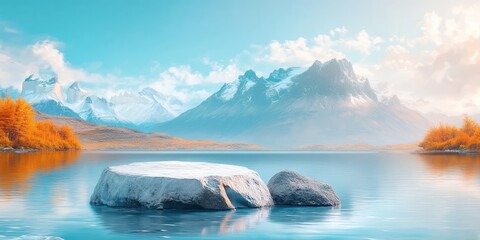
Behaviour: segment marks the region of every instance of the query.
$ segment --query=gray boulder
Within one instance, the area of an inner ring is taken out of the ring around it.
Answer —
[[[299,174],[293,171],[281,171],[273,176],[267,184],[275,205],[313,206],[333,206],[340,205],[340,201],[337,195],[330,185],[308,177]]]

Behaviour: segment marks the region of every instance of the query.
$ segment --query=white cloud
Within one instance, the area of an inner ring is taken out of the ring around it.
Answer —
[[[436,111],[452,114],[458,114],[466,112],[480,112],[480,43],[480,5],[454,7],[449,14],[439,14],[433,11],[425,14],[420,24],[420,35],[413,37],[394,35],[381,37],[363,30],[356,32],[347,31],[347,27],[338,27],[312,38],[301,37],[291,40],[274,40],[266,45],[247,50],[247,59],[238,60],[223,64],[205,59],[203,63],[210,67],[210,71],[200,72],[187,65],[166,67],[156,63],[148,76],[122,76],[118,74],[101,74],[74,67],[66,61],[58,43],[50,41],[42,41],[27,47],[10,47],[0,46],[0,84],[4,86],[13,85],[20,88],[21,80],[32,73],[39,73],[43,69],[51,69],[56,72],[62,82],[67,83],[78,80],[95,84],[97,92],[111,95],[118,89],[128,89],[151,86],[163,93],[172,95],[184,102],[193,105],[206,98],[223,83],[233,81],[245,67],[264,70],[278,67],[301,66],[309,66],[315,60],[325,61],[335,58],[350,58],[357,73],[368,77],[374,87],[381,93],[396,94],[410,106],[425,112]]]
[[[367,55],[371,53],[372,48],[374,48],[379,44],[383,42],[382,38],[377,36],[373,37],[372,37],[368,34],[366,30],[361,30],[357,35],[355,39],[345,40],[345,44],[349,47],[353,49],[357,50]]]
[[[116,74],[103,74],[92,72],[73,66],[66,61],[63,53],[60,49],[61,43],[46,40],[37,42],[29,46],[11,47],[0,46],[0,87],[13,86],[20,89],[24,79],[31,74],[42,76],[49,72],[56,74],[61,84],[66,88],[75,81],[80,81],[83,87],[93,94],[108,98],[123,90],[135,91],[143,87],[152,87],[166,95],[175,97],[184,103],[186,107],[191,107],[203,100],[219,88],[221,83],[234,81],[241,72],[233,61],[226,65],[215,62],[204,63],[212,69],[204,74],[192,70],[189,65],[170,66],[161,72],[161,67],[157,62],[152,68],[151,76],[124,76]]]
[[[63,53],[59,49],[59,43],[50,41],[40,41],[30,46],[22,47],[15,46],[9,47],[4,46],[0,48],[0,86],[13,86],[17,88],[21,88],[21,84],[25,78],[32,74],[41,76],[48,72],[53,72],[50,75],[56,74],[64,86],[69,85],[74,81],[79,80],[86,82],[97,82],[106,77],[98,74],[92,74],[87,72],[80,68],[75,68],[65,61]]]
[[[437,111],[449,114],[456,114],[480,112],[480,82],[478,78],[480,74],[480,5],[454,7],[449,14],[440,15],[435,12],[429,12],[424,15],[420,25],[421,35],[414,37],[408,37],[396,35],[383,38],[379,36],[369,34],[366,30],[362,30],[353,36],[348,36],[346,28],[335,28],[325,35],[321,34],[312,39],[300,38],[293,40],[280,41],[276,40],[263,47],[259,47],[260,51],[255,58],[257,64],[269,64],[275,67],[296,66],[308,66],[315,60],[325,61],[330,59],[347,57],[352,61],[357,74],[370,78],[373,86],[382,94],[396,94],[411,107],[424,112]],[[375,58],[350,58],[359,52],[365,56],[371,56],[375,52]]]
[[[370,68],[373,73],[375,83],[385,91],[394,92],[401,96],[415,108],[424,112],[437,111],[449,114],[475,113],[480,112],[480,82],[478,76],[480,76],[480,6],[455,7],[449,16],[441,16],[434,12],[426,13],[423,20],[422,27],[423,35],[413,39],[399,41],[400,37],[392,40],[393,44],[386,49],[384,57],[381,62]]]
[[[337,34],[343,34],[347,32],[347,30],[345,26],[341,26],[343,27],[338,27],[334,29],[330,30],[330,34],[332,37],[336,35]]]
[[[13,53],[3,46],[0,49],[0,86],[13,86],[17,88],[21,85],[21,81],[18,81],[18,79],[24,79],[30,72],[28,65],[30,64],[25,63],[21,60],[23,53],[20,51],[17,52],[17,54],[11,54]]]
[[[217,89],[222,84],[226,82],[230,82],[234,80],[240,75],[240,71],[237,67],[235,63],[231,63],[225,66],[215,62],[211,62],[207,60],[203,62],[213,68],[206,74],[200,74],[202,73],[192,71],[189,66],[183,66],[171,67],[160,73],[158,77],[152,80],[152,87],[166,95],[172,95],[190,107],[205,99],[214,92],[210,91],[205,90],[213,88],[215,92]]]
[[[335,58],[343,58],[344,55],[332,47],[336,44],[332,39],[330,35],[319,35],[311,41],[304,38],[299,38],[295,40],[288,40],[283,42],[273,41],[261,51],[260,56],[256,58],[256,62],[264,62],[276,64],[280,64],[284,66],[304,66],[312,64],[315,60],[326,61]]]
[[[438,44],[440,41],[440,27],[442,19],[434,12],[429,12],[431,13],[426,13],[424,16],[422,29],[423,31],[424,36],[423,37],[425,40],[434,42]]]
[[[44,69],[51,69],[55,73],[62,83],[68,85],[72,83],[77,80],[90,81],[98,80],[98,76],[92,75],[81,69],[71,67],[69,63],[65,61],[63,53],[58,49],[58,43],[50,41],[43,41],[35,43],[31,48],[33,55],[37,58],[35,64],[37,64],[37,71]]]
[[[163,81],[174,83],[179,83],[191,86],[192,85],[197,85],[202,82],[203,78],[203,77],[200,73],[192,72],[190,68],[190,66],[182,65],[180,66],[174,67],[170,67],[165,71],[160,74],[160,79]]]
[[[207,65],[211,67],[212,70],[209,72],[207,74],[204,78],[203,82],[210,83],[221,83],[221,84],[235,80],[242,72],[234,61],[230,61],[230,63],[226,65],[223,65],[217,62],[209,60],[208,58],[205,58],[203,62]]]
[[[202,82],[203,76],[199,73],[192,72],[189,66],[180,66],[176,67],[171,67],[164,71],[159,74],[158,78],[155,79],[151,85],[155,89],[164,94],[173,96],[183,102],[186,103],[197,100],[204,97],[204,91],[200,90],[193,90],[193,85],[197,85]]]
[[[352,50],[360,52],[366,55],[370,55],[373,50],[380,50],[380,44],[385,41],[380,36],[370,36],[365,29],[353,37],[346,35],[347,31],[346,27],[337,27],[328,32],[330,34],[320,34],[312,39],[308,39],[301,37],[294,40],[288,40],[282,41],[274,40],[264,47],[256,47],[259,49],[258,53],[253,53],[256,64],[267,63],[275,67],[279,66],[283,67],[288,66],[307,66],[311,64],[316,60],[327,61],[333,58],[345,58],[347,53]]]

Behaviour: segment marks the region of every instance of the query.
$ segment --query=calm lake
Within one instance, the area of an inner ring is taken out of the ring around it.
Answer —
[[[340,239],[480,239],[480,157],[451,155],[447,156],[430,155],[424,156],[400,153],[354,152],[131,152],[41,152],[17,154],[0,152],[0,239],[50,239],[45,236],[67,239],[156,239],[161,238],[184,239],[302,239],[317,238]],[[275,207],[267,209],[241,209],[234,211],[170,211],[119,209],[89,205],[89,198],[104,167],[142,161],[171,161],[197,161],[241,165],[257,171],[266,183],[277,172],[287,169],[327,182],[336,190],[342,202],[341,207]]]

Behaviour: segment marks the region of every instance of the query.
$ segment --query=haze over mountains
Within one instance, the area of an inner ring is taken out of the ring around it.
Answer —
[[[12,88],[1,90],[0,94],[24,98],[40,111],[52,115],[72,117],[103,125],[128,127],[144,131],[160,131],[184,138],[244,142],[275,148],[292,148],[323,144],[367,144],[380,145],[417,142],[431,124],[424,116],[404,106],[396,96],[388,98],[379,97],[371,87],[368,80],[356,75],[350,62],[344,59],[333,59],[326,62],[315,61],[309,68],[281,68],[274,71],[267,77],[260,77],[252,70],[248,70],[235,81],[226,84],[199,105],[177,116],[177,107],[182,103],[177,99],[164,95],[151,88],[145,88],[138,92],[122,92],[108,99],[90,94],[81,88],[80,82],[75,82],[64,90],[56,77],[46,79],[30,76],[24,81],[21,93]]]
[[[37,120],[47,120],[52,121],[58,125],[67,125],[72,127],[80,140],[82,145],[82,149],[89,150],[119,150],[123,151],[128,150],[261,150],[261,147],[251,144],[220,142],[205,140],[191,140],[179,138],[162,133],[146,133],[126,128],[105,126],[92,123],[79,119],[68,117],[56,116],[48,115],[43,113],[37,112],[36,117]]]
[[[396,96],[380,102],[367,79],[358,77],[354,72],[351,63],[344,59],[340,60],[334,59],[324,63],[316,61],[306,70],[297,68],[279,69],[271,73],[268,78],[259,77],[251,69],[234,82],[226,84],[198,106],[165,123],[159,125],[157,130],[188,138],[202,138],[209,139],[248,142],[275,148],[297,147],[318,144],[334,144],[363,143],[379,145],[412,142],[420,140],[429,123],[422,115],[402,105]]]

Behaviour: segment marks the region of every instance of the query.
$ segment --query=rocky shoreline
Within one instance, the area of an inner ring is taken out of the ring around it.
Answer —
[[[480,151],[466,150],[435,150],[431,151],[420,150],[413,152],[413,154],[426,155],[475,155],[480,154]]]
[[[5,148],[0,148],[0,152],[7,152],[20,153],[37,152],[40,150],[34,149],[18,149],[7,147],[3,147]]]

